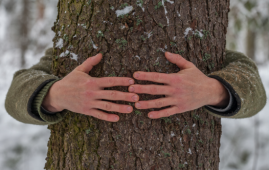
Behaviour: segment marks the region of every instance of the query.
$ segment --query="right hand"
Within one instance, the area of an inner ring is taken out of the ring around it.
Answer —
[[[111,122],[116,122],[119,120],[119,116],[114,114],[109,114],[101,111],[97,109],[108,111],[112,111],[122,113],[130,113],[133,111],[133,107],[129,105],[124,105],[112,103],[113,102],[102,101],[102,99],[108,100],[121,101],[135,102],[139,101],[139,97],[136,93],[123,92],[111,90],[103,90],[107,87],[120,86],[129,86],[135,83],[132,78],[120,77],[109,77],[97,78],[89,76],[88,74],[91,69],[100,62],[102,58],[102,54],[97,54],[96,56],[88,58],[84,63],[74,69],[74,70],[61,80],[53,84],[43,101],[42,106],[46,109],[52,112],[59,112],[65,109],[69,110],[73,112],[79,113],[95,117],[99,119]]]

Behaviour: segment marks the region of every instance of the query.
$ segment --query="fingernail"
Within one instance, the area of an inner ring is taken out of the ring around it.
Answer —
[[[135,73],[134,76],[135,78],[139,78],[139,74],[141,73]]]
[[[138,100],[138,96],[136,95],[135,95],[132,97],[133,101],[137,101]]]
[[[153,118],[153,114],[149,114],[149,116],[148,114],[149,118]]]
[[[128,107],[127,110],[129,112],[133,111],[132,110],[132,107]]]
[[[140,103],[136,103],[136,108],[140,108],[141,107]]]
[[[132,80],[129,80],[129,84],[132,84],[130,85],[134,84],[134,80],[130,79]]]
[[[134,92],[134,87],[130,87],[129,90],[130,92]]]

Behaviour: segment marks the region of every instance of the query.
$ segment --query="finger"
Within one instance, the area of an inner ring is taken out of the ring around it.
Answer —
[[[89,73],[93,67],[94,66],[98,64],[101,60],[102,58],[102,54],[98,54],[95,56],[91,57],[84,61],[81,65],[76,68],[76,70],[81,71],[87,73]]]
[[[159,83],[163,83],[167,84],[171,78],[172,77],[168,74],[163,73],[149,72],[144,72],[138,71],[140,72],[135,72],[133,76],[134,76],[135,79],[140,80],[150,81]]]
[[[97,102],[93,102],[93,107],[99,109],[105,110],[106,111],[110,111],[122,113],[131,113],[133,111],[133,107],[129,105],[125,105],[117,104],[109,102],[103,101],[95,101]]]
[[[176,106],[172,106],[172,107],[158,111],[153,111],[148,114],[148,117],[152,119],[158,119],[164,117],[168,117],[175,114],[179,113],[179,108]]]
[[[169,86],[159,85],[133,85],[128,88],[129,92],[143,94],[160,95],[172,95],[174,92],[173,88]]]
[[[101,99],[117,101],[121,101],[136,102],[139,100],[139,96],[138,95],[133,93],[124,92],[114,91],[104,90],[102,91],[97,91],[96,94],[97,98],[95,99]]]
[[[117,122],[119,120],[119,116],[114,114],[109,114],[99,110],[95,109],[92,109],[86,114],[92,116],[98,119],[110,122]]]
[[[157,108],[161,108],[166,106],[175,105],[176,103],[173,99],[168,97],[169,98],[162,98],[154,100],[144,101],[140,101],[136,103],[135,102],[135,107],[138,109],[144,109]]]
[[[166,52],[165,55],[168,60],[172,63],[176,64],[179,68],[184,69],[195,67],[196,66],[192,65],[194,64],[188,61],[178,54],[174,54],[169,52]]]
[[[129,86],[133,84],[134,84],[134,80],[130,78],[124,77],[104,77],[102,78],[98,78],[97,81],[100,87],[104,88],[107,87],[122,86]]]

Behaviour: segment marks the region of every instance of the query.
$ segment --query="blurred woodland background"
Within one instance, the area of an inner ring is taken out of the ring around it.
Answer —
[[[49,132],[46,126],[25,125],[11,118],[6,112],[4,106],[5,97],[15,71],[23,68],[27,68],[38,62],[44,53],[46,48],[52,47],[52,40],[55,34],[50,30],[56,20],[57,12],[57,0],[48,0],[44,1],[40,0],[0,0],[0,95],[0,170],[36,170],[43,169],[45,162]],[[267,100],[267,106],[257,115],[251,118],[238,120],[226,119],[222,119],[223,129],[223,134],[221,139],[220,166],[220,170],[269,170],[269,104]],[[243,52],[257,63],[263,83],[269,97],[269,0],[231,0],[231,10],[229,16],[229,26],[227,36],[227,49]]]

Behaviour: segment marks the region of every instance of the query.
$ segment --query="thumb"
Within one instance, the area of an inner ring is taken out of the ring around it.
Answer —
[[[93,66],[97,65],[101,60],[102,58],[102,54],[100,53],[95,56],[91,57],[90,57],[86,60],[79,66],[74,70],[81,71],[87,73],[88,73],[92,70]]]
[[[194,67],[193,63],[190,62],[185,59],[180,55],[179,54],[175,54],[168,52],[166,52],[165,55],[168,60],[172,63],[176,64],[180,69],[186,69]]]

